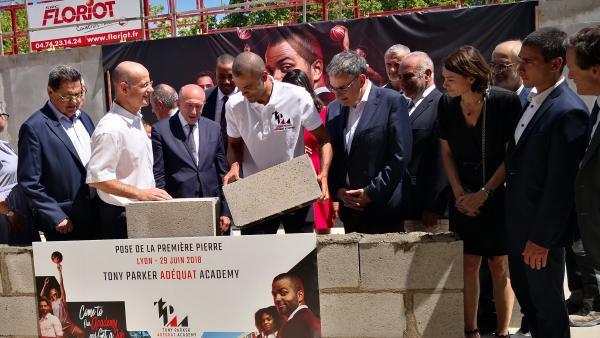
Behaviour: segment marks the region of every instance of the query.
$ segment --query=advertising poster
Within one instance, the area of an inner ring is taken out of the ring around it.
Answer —
[[[281,236],[209,237],[53,242],[34,243],[33,248],[39,315],[38,325],[42,336],[105,338],[141,337],[217,337],[221,338],[236,337],[320,337],[320,321],[316,253],[316,238],[313,233]]]
[[[142,29],[140,17],[140,5],[138,1],[115,0],[60,0],[51,2],[29,3],[27,9],[29,29],[41,29],[30,32],[31,50],[38,51],[54,47],[59,48],[76,47],[114,43],[137,40],[142,39]]]

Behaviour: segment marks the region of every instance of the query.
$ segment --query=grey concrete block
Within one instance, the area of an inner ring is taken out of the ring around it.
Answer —
[[[361,288],[372,290],[440,289],[463,289],[463,254],[461,241],[450,241],[446,234],[438,235],[425,235],[421,233],[411,233],[409,234],[389,234],[382,236],[365,236],[359,245],[361,278]],[[442,242],[435,242],[436,237],[440,238]]]
[[[331,288],[359,288],[359,263],[358,242],[354,243],[329,243],[318,246],[318,267],[319,287],[321,290]]]
[[[14,253],[5,255],[5,259],[9,280],[11,292],[13,294],[31,294],[35,293],[33,269],[32,253]]]
[[[218,198],[183,198],[166,201],[148,202],[138,202],[132,203],[126,206],[128,234],[128,238],[184,237],[191,236],[214,236],[216,233],[218,218]]]
[[[249,176],[223,187],[223,190],[236,226],[245,226],[309,204],[321,196],[321,192],[312,163],[306,154]]]
[[[333,294],[320,294],[322,333],[323,337],[402,337],[406,324],[404,313],[403,295],[395,293],[337,293]]]
[[[0,335],[11,336],[38,336],[37,320],[38,316],[37,311],[36,301],[34,296],[28,296],[24,297],[0,297],[0,324]]]
[[[417,328],[422,337],[462,337],[464,328],[463,324],[464,320],[463,313],[463,293],[443,293],[441,294],[413,294],[414,306],[414,312],[417,324]]]

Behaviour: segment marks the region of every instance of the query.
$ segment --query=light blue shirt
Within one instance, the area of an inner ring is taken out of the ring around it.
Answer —
[[[17,166],[18,158],[15,152],[13,151],[8,142],[0,140],[0,198],[5,199],[17,182]]]

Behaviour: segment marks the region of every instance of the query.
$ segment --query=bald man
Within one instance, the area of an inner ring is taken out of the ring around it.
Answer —
[[[127,238],[127,230],[124,206],[133,201],[155,201],[172,199],[165,190],[155,188],[153,169],[153,158],[151,144],[142,123],[141,107],[148,106],[153,89],[148,70],[139,63],[125,61],[116,66],[112,74],[113,85],[116,97],[111,108],[98,124],[92,136],[91,155],[88,166],[86,183],[97,189],[100,198],[99,209],[100,230],[102,238],[107,239]]]
[[[228,234],[231,221],[228,207],[222,193],[222,181],[229,168],[222,139],[220,124],[201,116],[205,100],[204,90],[200,86],[193,84],[187,84],[180,89],[177,105],[179,109],[175,115],[168,119],[162,120],[154,124],[151,137],[154,159],[154,176],[157,187],[164,188],[173,198],[212,197],[220,197],[221,209],[219,234]]]
[[[264,63],[260,56],[250,52],[243,52],[236,57],[233,64],[233,77],[239,92],[231,96],[226,106],[227,131],[229,142],[227,155],[232,168],[223,180],[225,185],[241,178],[242,174],[240,169],[243,162],[243,176],[247,176],[302,155],[304,152],[303,129],[310,131],[320,144],[321,172],[318,177],[322,190],[321,200],[328,199],[327,178],[332,156],[332,149],[326,129],[310,95],[301,87],[276,81],[268,74]],[[308,211],[308,207],[263,223],[243,228],[241,234],[275,234],[281,221],[286,232],[312,232],[313,226],[304,222]]]
[[[518,72],[519,54],[522,44],[520,40],[508,40],[510,41],[505,41],[496,46],[492,54],[490,65],[493,75],[493,84],[503,88],[514,92],[518,95],[523,107],[526,105],[528,96],[531,90],[523,85],[523,82]]]

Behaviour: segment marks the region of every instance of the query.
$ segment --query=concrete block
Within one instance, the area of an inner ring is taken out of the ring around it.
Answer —
[[[427,232],[437,234],[435,233],[449,232],[449,223],[447,219],[440,219],[437,224],[430,228],[425,228],[421,221],[411,220],[404,220],[404,228],[406,232]]]
[[[413,294],[414,306],[414,312],[417,324],[417,328],[422,337],[462,337],[464,328],[463,324],[464,320],[463,313],[463,293],[424,294]]]
[[[32,253],[16,253],[14,254],[6,254],[5,259],[9,280],[11,294],[35,294]]]
[[[325,294],[320,294],[322,333],[322,337],[402,337],[406,326],[403,295],[396,293],[341,293]]]
[[[309,204],[320,197],[321,192],[312,163],[306,154],[244,178],[236,182],[224,186],[223,190],[236,226],[245,226]]]
[[[338,288],[359,288],[359,264],[358,241],[347,243],[319,243],[318,248],[318,267],[319,289]]]
[[[38,319],[36,301],[34,296],[26,296],[24,297],[0,297],[0,324],[0,335],[11,336],[38,336],[37,319]]]
[[[128,238],[184,237],[193,236],[214,236],[216,233],[219,212],[218,209],[218,198],[183,198],[166,201],[146,202],[135,202],[126,206],[128,234]]]
[[[393,234],[365,236],[359,244],[361,281],[361,288],[369,290],[450,289],[463,289],[463,261],[462,242],[454,240],[448,234],[434,235],[429,235],[422,233],[410,233],[408,234]]]

